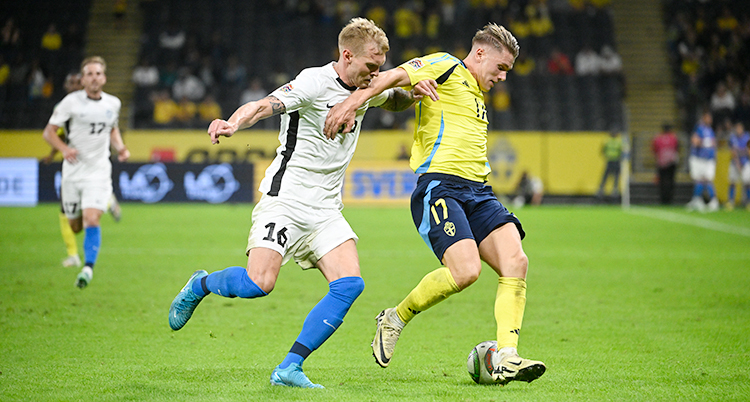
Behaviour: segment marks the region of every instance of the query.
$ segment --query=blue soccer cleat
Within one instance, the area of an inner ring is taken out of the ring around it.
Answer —
[[[203,298],[203,297],[196,295],[192,290],[192,286],[193,282],[209,274],[204,270],[199,270],[194,272],[188,281],[175,298],[170,306],[169,315],[169,325],[174,330],[178,330],[182,328],[192,316],[194,310]]]
[[[277,366],[271,374],[270,382],[272,385],[283,386],[307,388],[325,388],[324,386],[312,383],[303,372],[301,366],[295,363],[291,363],[286,369],[281,369]]]

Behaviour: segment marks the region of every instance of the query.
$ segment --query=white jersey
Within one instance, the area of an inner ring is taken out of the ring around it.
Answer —
[[[285,198],[320,208],[342,208],[341,193],[345,171],[354,153],[360,132],[363,118],[368,107],[381,105],[389,98],[390,90],[372,98],[357,110],[355,127],[350,134],[339,134],[331,141],[322,133],[326,117],[331,107],[345,100],[356,88],[347,86],[334,70],[333,62],[324,66],[305,69],[292,81],[271,93],[284,104],[286,111],[281,117],[281,127],[279,135],[280,145],[277,149],[275,158],[267,170],[259,188],[263,194]]]
[[[118,127],[118,122],[121,105],[121,101],[115,96],[102,92],[99,100],[90,99],[84,89],[69,94],[59,103],[55,106],[54,111],[49,121],[50,124],[66,128],[68,145],[78,151],[78,162],[73,164],[64,159],[62,169],[63,180],[111,180],[110,143],[110,135],[113,128]]]

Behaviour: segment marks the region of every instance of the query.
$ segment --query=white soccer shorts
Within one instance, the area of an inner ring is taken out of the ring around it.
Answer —
[[[338,209],[315,208],[292,201],[264,195],[252,211],[252,226],[249,233],[246,254],[252,249],[258,247],[268,248],[278,252],[283,256],[282,265],[286,264],[292,257],[303,270],[315,267],[318,260],[335,248],[350,239],[357,242],[358,238],[346,220]]]
[[[75,181],[63,179],[61,186],[61,196],[64,213],[68,219],[76,219],[81,216],[82,210],[91,208],[103,211],[107,211],[107,205],[113,191],[111,180],[105,181]]]
[[[690,178],[695,181],[713,181],[715,177],[716,163],[716,159],[707,159],[694,156],[690,156],[689,161]]]
[[[742,165],[742,169],[743,170],[739,171],[734,163],[730,161],[729,168],[729,183],[738,183],[740,182],[745,185],[750,185],[750,163],[746,163]]]

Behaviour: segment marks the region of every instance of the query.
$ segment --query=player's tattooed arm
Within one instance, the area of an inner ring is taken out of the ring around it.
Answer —
[[[394,88],[389,94],[388,98],[380,107],[385,110],[396,112],[402,111],[407,109],[416,101],[413,95],[413,91],[406,91],[400,88]]]
[[[272,112],[272,116],[285,113],[286,111],[285,105],[276,97],[272,95],[268,95],[265,99],[266,101],[267,99],[270,104]]]
[[[208,133],[213,144],[218,144],[220,136],[230,137],[237,131],[252,126],[260,120],[286,112],[286,108],[282,101],[272,95],[270,95],[257,101],[246,103],[237,109],[228,120],[215,119],[209,126]]]
[[[437,82],[431,79],[428,79],[417,82],[411,91],[406,91],[396,86],[390,94],[388,100],[380,107],[386,110],[393,111],[402,111],[410,107],[414,102],[422,100],[426,96],[430,98],[434,101],[438,101],[439,97],[437,93]]]

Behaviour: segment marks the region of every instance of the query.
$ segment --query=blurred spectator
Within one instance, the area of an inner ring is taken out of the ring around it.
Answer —
[[[594,51],[592,47],[588,45],[584,45],[582,49],[577,54],[575,58],[575,73],[580,76],[593,75],[598,75],[601,70],[601,57]]]
[[[0,32],[0,53],[3,53],[11,61],[21,50],[22,44],[20,28],[16,24],[14,18],[8,18]]]
[[[712,95],[710,101],[710,107],[716,121],[722,122],[733,114],[736,104],[734,97],[731,92],[728,91],[724,82],[720,82],[717,86],[715,91]]]
[[[622,154],[622,140],[618,132],[612,131],[609,138],[602,147],[602,154],[604,155],[606,162],[605,170],[601,180],[597,194],[597,198],[603,199],[605,187],[609,177],[613,178],[612,183],[611,197],[615,198],[619,196],[619,181],[621,165],[620,165]]]
[[[258,78],[253,78],[250,83],[248,87],[241,93],[240,100],[240,105],[244,105],[244,104],[264,98],[269,93],[262,87],[262,81]]]
[[[144,57],[140,61],[138,65],[133,70],[132,77],[132,81],[136,86],[141,87],[148,88],[156,86],[159,82],[159,72],[157,68],[150,63],[149,59]]]
[[[56,24],[50,23],[46,31],[43,35],[41,39],[41,48],[48,51],[58,51],[62,46],[62,38],[59,32],[57,31]]]
[[[215,84],[216,80],[216,72],[212,60],[210,56],[203,56],[201,59],[201,64],[198,70],[198,76],[203,82],[207,87],[211,87]]]
[[[514,65],[512,70],[515,75],[524,76],[528,75],[534,72],[536,68],[536,63],[534,59],[530,56],[526,55],[526,53],[521,52],[518,57]]]
[[[29,99],[36,99],[42,97],[42,91],[46,80],[46,76],[42,70],[40,63],[38,59],[34,59],[32,62],[28,77],[28,95]]]
[[[674,192],[674,185],[676,169],[679,159],[679,142],[671,124],[665,123],[662,127],[662,131],[652,140],[652,149],[655,158],[658,176],[658,180],[660,200],[661,204],[667,205],[672,203]]]
[[[126,28],[127,24],[126,16],[127,8],[127,0],[115,0],[113,7],[113,15],[115,22],[115,27],[118,29],[122,29]]]
[[[160,70],[160,74],[159,83],[160,86],[166,88],[171,88],[177,79],[178,75],[177,70],[176,63],[172,61],[173,62],[168,62],[164,68]]]
[[[623,63],[621,58],[619,54],[609,45],[603,46],[601,51],[600,66],[602,73],[608,75],[618,75],[622,73]]]
[[[186,33],[174,20],[168,23],[166,30],[160,33],[158,41],[161,52],[162,61],[163,60],[167,62],[179,60],[181,53],[186,41]]]
[[[7,83],[10,72],[10,66],[6,61],[3,54],[0,53],[0,87],[4,87]],[[4,97],[0,97],[0,100],[5,98]]]
[[[557,75],[573,75],[574,71],[569,58],[565,53],[561,52],[558,48],[554,48],[548,60],[547,65],[547,69],[550,74]]]
[[[531,175],[526,171],[523,172],[516,187],[516,192],[513,201],[513,207],[520,208],[527,204],[534,205],[539,205],[542,203],[544,186],[542,180],[539,178]]]
[[[230,55],[227,61],[227,65],[224,71],[223,79],[223,83],[234,88],[242,88],[246,86],[247,72],[245,66],[240,63],[238,57],[235,55]]]
[[[170,127],[175,120],[178,110],[178,106],[171,97],[167,89],[153,92],[152,102],[154,106],[153,115],[153,121],[156,125],[164,127]]]
[[[196,116],[197,108],[196,104],[186,97],[184,95],[177,104],[177,110],[175,116],[175,121],[182,127],[191,127]]]
[[[193,74],[188,67],[182,67],[179,71],[177,80],[174,83],[172,87],[172,94],[175,99],[179,99],[186,98],[193,102],[200,101],[204,96],[206,91],[205,86],[201,80]]]
[[[223,117],[221,107],[216,101],[213,95],[209,94],[198,104],[198,118],[200,123],[209,123],[215,119],[220,119]]]

